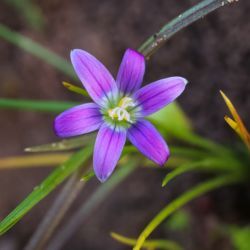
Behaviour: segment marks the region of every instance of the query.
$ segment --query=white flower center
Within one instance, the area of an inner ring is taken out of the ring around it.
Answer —
[[[135,103],[134,103],[132,98],[128,97],[123,97],[118,104],[118,106],[112,109],[108,110],[108,114],[111,118],[113,121],[116,117],[118,121],[124,121],[124,120],[128,122],[134,122],[131,120],[131,116],[130,114],[127,110],[127,108],[136,106],[135,105]]]

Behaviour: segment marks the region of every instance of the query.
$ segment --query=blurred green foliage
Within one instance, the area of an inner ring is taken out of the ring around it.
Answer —
[[[187,229],[190,223],[190,215],[187,211],[182,209],[175,212],[168,220],[165,224],[165,227],[173,231],[181,231]]]
[[[232,243],[235,248],[235,250],[249,250],[250,248],[250,226],[242,227],[235,227],[237,226],[230,228],[230,236]]]
[[[67,75],[73,79],[77,79],[76,75],[71,64],[60,56],[55,53],[49,49],[36,42],[29,38],[19,33],[12,30],[5,25],[0,23],[0,38],[1,38],[11,43],[36,57],[53,66],[58,70],[62,72]]]
[[[182,138],[185,134],[190,133],[191,133],[191,124],[188,118],[179,105],[175,102],[168,105],[162,109],[155,113],[150,116],[149,119],[154,123],[163,128],[164,128],[165,136],[169,136],[170,135],[178,138]]]
[[[33,2],[35,1],[29,0],[4,0],[4,1],[15,9],[21,15],[22,15],[28,25],[33,28],[40,30],[44,27],[45,22],[44,17],[41,10],[38,6],[38,5]]]

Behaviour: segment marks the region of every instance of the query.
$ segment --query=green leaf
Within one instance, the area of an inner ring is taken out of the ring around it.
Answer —
[[[87,134],[73,138],[69,139],[65,139],[58,142],[54,142],[47,144],[40,145],[31,147],[25,148],[25,152],[37,153],[38,152],[45,152],[62,151],[74,149],[82,147],[88,145],[94,141],[95,135],[94,133],[90,134]]]
[[[91,178],[95,176],[95,174],[93,170],[90,170],[85,174],[81,177],[82,182],[83,181],[87,181],[91,179]]]
[[[189,202],[202,195],[212,190],[231,184],[239,182],[243,180],[241,176],[239,176],[231,174],[232,175],[226,175],[220,176],[204,182],[188,190],[184,193],[171,202],[166,205],[150,222],[145,228],[139,236],[137,240],[137,242],[134,248],[134,250],[140,250],[146,240],[153,231],[168,217],[180,208]]]
[[[63,164],[52,172],[40,185],[34,188],[33,192],[17,206],[4,220],[0,222],[0,235],[4,234],[7,231],[12,227],[29,211],[39,202],[44,198],[61,183],[71,174],[81,166],[89,157],[91,155],[92,149],[91,147],[86,147],[85,149],[81,150],[76,153],[68,160]]]
[[[149,116],[149,119],[158,126],[161,126],[164,131],[165,131],[166,135],[170,134],[178,138],[181,138],[187,134],[185,133],[190,133],[191,131],[191,124],[189,120],[182,110],[179,105],[175,102],[176,103],[172,103],[159,111]]]
[[[166,137],[170,136],[170,135],[178,139],[183,141],[210,151],[216,152],[218,154],[223,154],[228,153],[228,150],[224,147],[208,139],[199,136],[192,131],[192,126],[190,121],[178,104],[177,102],[174,102],[157,112],[148,117],[150,121],[154,123],[162,132]]]
[[[244,167],[244,165],[243,165],[234,158],[232,157],[225,158],[213,157],[207,157],[202,160],[189,162],[183,164],[178,167],[166,175],[162,183],[162,186],[166,186],[170,181],[179,176],[190,171],[195,170],[200,170],[212,172],[217,173],[219,172],[224,173],[234,173],[241,176],[241,172]]]
[[[172,156],[180,156],[180,157],[194,160],[200,160],[205,158],[212,155],[211,154],[211,153],[204,150],[198,149],[193,147],[181,146],[174,146],[170,145],[170,151]]]
[[[182,165],[173,170],[165,176],[162,182],[162,187],[166,186],[169,182],[180,175],[181,175],[188,172],[198,168],[202,165],[202,162],[200,161],[198,162],[194,161],[196,162],[191,162],[185,163]]]
[[[248,227],[239,228],[241,227],[235,227],[231,228],[230,233],[232,242],[236,250],[249,250],[250,244],[250,226],[246,226]]]
[[[23,110],[32,111],[47,112],[58,113],[79,104],[79,103],[74,102],[46,101],[29,100],[19,99],[14,99],[0,98],[0,109],[12,109]]]

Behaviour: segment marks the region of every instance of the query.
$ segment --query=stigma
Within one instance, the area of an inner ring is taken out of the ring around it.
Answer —
[[[113,120],[116,119],[119,121],[126,121],[132,123],[134,122],[131,119],[131,115],[129,111],[127,109],[135,106],[135,104],[132,98],[128,97],[124,97],[119,101],[118,106],[112,109],[109,109],[108,112],[109,117]]]

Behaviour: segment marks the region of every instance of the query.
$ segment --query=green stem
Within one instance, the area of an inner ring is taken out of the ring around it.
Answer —
[[[138,50],[148,58],[154,53],[161,47],[162,47],[165,42],[176,33],[184,28],[215,10],[230,3],[236,0],[205,0],[191,8],[186,11],[165,25],[156,33],[150,37],[142,44]]]
[[[211,180],[209,180],[194,187],[187,191],[183,194],[170,203],[157,214],[153,219],[146,227],[140,235],[134,248],[134,250],[140,250],[143,245],[145,241],[154,230],[169,216],[178,209],[192,200],[214,189],[216,189],[220,187],[238,182],[242,179],[241,178],[237,178],[237,176],[233,175],[225,175],[227,176],[223,176],[217,177]]]

